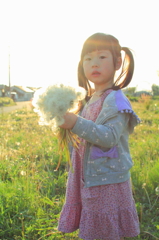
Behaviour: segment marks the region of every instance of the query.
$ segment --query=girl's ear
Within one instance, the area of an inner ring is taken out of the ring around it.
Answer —
[[[120,57],[118,57],[116,63],[115,70],[119,70],[121,66],[122,62],[122,58]]]

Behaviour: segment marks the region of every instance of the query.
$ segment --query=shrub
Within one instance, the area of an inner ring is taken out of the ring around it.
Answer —
[[[10,106],[15,105],[14,101],[12,101],[14,100],[8,97],[0,97],[0,107],[6,106]]]

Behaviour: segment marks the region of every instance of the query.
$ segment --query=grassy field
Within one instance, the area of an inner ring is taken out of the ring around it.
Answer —
[[[26,109],[22,110],[0,115],[0,209],[0,239],[7,240],[42,240],[47,239],[51,240],[56,239],[78,239],[78,231],[71,234],[64,235],[57,231],[58,218],[65,198],[65,189],[67,174],[65,158],[58,171],[55,171],[59,158],[56,139],[53,137],[50,129],[46,127],[42,127],[38,125],[38,119],[35,113]],[[141,233],[136,239],[148,240],[159,239],[159,99],[153,100],[148,98],[143,98],[136,102],[132,102],[133,108],[143,121],[130,137],[130,146],[131,152],[134,162],[134,166],[131,171],[133,186],[133,192],[140,221]]]

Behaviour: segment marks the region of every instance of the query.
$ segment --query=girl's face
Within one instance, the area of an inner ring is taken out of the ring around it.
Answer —
[[[99,50],[95,51],[94,51],[85,55],[83,61],[83,65],[84,73],[87,79],[94,83],[95,89],[97,91],[103,90],[107,88],[111,88],[113,84],[115,71],[119,68],[114,66],[114,65],[112,53],[108,50]]]

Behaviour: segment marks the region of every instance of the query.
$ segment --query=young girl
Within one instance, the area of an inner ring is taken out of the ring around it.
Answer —
[[[71,131],[79,136],[80,140],[79,149],[73,149],[72,156],[72,161],[74,172],[70,171],[68,179],[66,195],[66,202],[61,213],[58,229],[63,232],[69,233],[79,229],[79,237],[86,240],[92,240],[96,239],[105,240],[120,240],[126,237],[133,237],[139,235],[139,224],[131,188],[130,177],[130,169],[133,165],[128,146],[128,137],[138,123],[139,119],[132,109],[130,103],[121,90],[129,84],[132,78],[134,69],[134,62],[132,53],[128,48],[120,46],[118,40],[113,36],[101,33],[96,33],[88,38],[84,43],[78,68],[78,77],[79,85],[87,90],[86,104],[81,112],[78,116],[72,113],[68,113],[64,116],[65,122],[61,127],[67,129],[71,129]],[[119,77],[115,80],[115,72],[122,67]],[[122,64],[121,50],[125,52],[125,56]],[[90,82],[94,84],[94,92],[93,95]]]

